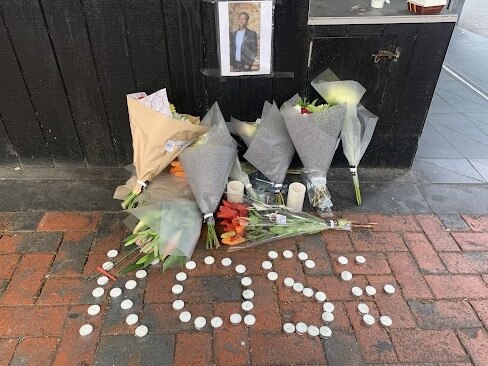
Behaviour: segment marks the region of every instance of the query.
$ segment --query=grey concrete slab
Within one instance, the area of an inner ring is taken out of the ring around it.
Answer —
[[[125,183],[123,178],[118,180],[97,180],[83,181],[61,180],[50,181],[46,180],[41,182],[39,193],[35,199],[31,202],[28,208],[36,210],[68,210],[89,211],[93,210],[116,211],[120,211],[120,201],[117,201],[112,198],[116,186]]]
[[[477,171],[483,178],[487,183],[488,181],[488,159],[474,159],[470,160],[470,162]]]
[[[485,183],[484,179],[470,163],[467,159],[419,159],[418,162],[427,176],[428,176],[433,183],[455,183],[476,184]]]
[[[433,113],[458,113],[458,111],[445,100],[441,97],[439,95],[435,94],[431,102],[431,104],[429,110],[429,115]]]
[[[362,203],[361,207],[356,205],[354,188],[352,183],[347,183],[337,182],[328,186],[331,193],[334,205],[333,209],[337,211],[360,212],[373,212],[391,214],[424,213],[431,212],[425,200],[418,190],[415,184],[409,183],[361,183]]]
[[[444,137],[434,128],[430,124],[426,124],[419,140],[419,144],[418,149],[416,155],[416,159],[441,158],[463,158],[464,156]]]
[[[439,217],[439,218],[447,229],[455,231],[466,231],[471,230],[469,226],[459,214],[442,214],[437,216]]]
[[[0,181],[0,211],[21,211],[29,209],[32,209],[32,202],[37,195],[41,188],[41,182],[37,180],[21,181]]]
[[[478,127],[481,131],[488,136],[488,113],[466,113],[465,115],[470,121],[472,123]]]
[[[26,179],[30,180],[34,179],[39,180],[47,179],[54,180],[64,180],[68,179],[79,180],[110,179],[128,179],[131,175],[129,171],[124,168],[120,167],[89,168],[85,167],[65,167],[61,168],[43,167],[22,167],[18,170],[7,167],[0,166],[0,180],[7,179],[14,179],[19,180]]]
[[[469,159],[484,158],[488,158],[488,146],[484,143],[478,141],[467,135],[464,131],[460,132],[450,128],[442,125],[432,121],[432,125],[438,133],[451,143],[463,156]]]
[[[459,112],[476,113],[488,113],[488,103],[484,102],[484,100],[478,97],[478,96],[465,87],[466,91],[463,95],[457,95],[462,93],[459,91],[447,91],[440,89],[436,90],[436,94],[443,98],[447,102]]]
[[[466,136],[482,144],[486,145],[488,150],[488,135],[468,118],[462,114],[438,114],[430,117],[430,125],[439,130],[437,127],[441,125]]]
[[[423,184],[418,186],[418,189],[434,213],[439,214],[470,214],[477,215],[488,214],[488,185],[444,184]]]
[[[175,335],[161,335],[149,334],[141,339],[132,335],[123,335],[107,336],[101,337],[95,357],[94,365],[115,365],[119,366],[140,365],[172,365],[175,345]]]

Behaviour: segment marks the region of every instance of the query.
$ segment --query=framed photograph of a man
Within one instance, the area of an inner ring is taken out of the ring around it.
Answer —
[[[219,37],[220,67],[222,76],[259,75],[271,74],[271,64],[273,21],[273,1],[267,0],[265,1],[218,1],[218,27]]]

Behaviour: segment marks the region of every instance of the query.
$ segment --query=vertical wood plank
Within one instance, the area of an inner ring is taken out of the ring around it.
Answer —
[[[11,142],[7,132],[5,128],[2,116],[0,114],[0,165],[5,166],[19,165],[20,163],[18,156]]]
[[[281,4],[277,4],[275,9],[274,26],[274,34],[273,38],[274,42],[274,71],[290,71],[294,72],[294,78],[284,79],[275,78],[273,83],[274,91],[274,98],[279,106],[287,100],[297,93],[304,95],[306,90],[307,70],[307,65],[309,50],[309,45],[312,38],[312,28],[307,26],[308,18],[308,1],[298,0],[283,0]]]
[[[19,156],[22,164],[27,165],[52,165],[52,161],[47,149],[44,137],[31,103],[29,95],[27,90],[8,36],[4,23],[4,15],[2,11],[0,21],[0,79],[2,82],[0,89],[0,114],[2,115],[3,123],[8,134],[13,147]],[[4,147],[8,149],[8,145]]]
[[[37,0],[2,0],[2,9],[8,32],[15,47],[15,51],[22,69],[22,73],[29,91],[38,119],[42,125],[49,151],[53,158],[55,165],[73,165],[84,164],[84,157],[73,121],[63,85],[44,20],[39,4]]]
[[[163,6],[166,29],[166,34],[168,34],[168,57],[170,61],[170,69],[172,81],[172,89],[170,96],[173,102],[177,108],[187,113],[196,114],[202,113],[205,109],[204,84],[203,75],[199,72],[203,65],[202,37],[201,26],[200,9],[201,1],[189,0],[161,0]]]
[[[42,0],[43,9],[66,88],[71,107],[74,120],[85,155],[87,162],[89,166],[116,166],[117,162],[111,139],[110,127],[108,123],[99,86],[81,5],[79,0]]]
[[[120,165],[125,165],[132,162],[132,143],[125,95],[136,91],[134,78],[130,56],[129,46],[127,42],[124,18],[119,0],[82,0],[83,8],[91,42],[93,54],[102,92],[104,97],[105,108],[112,135],[115,151]]]
[[[165,33],[165,21],[162,12],[161,4],[159,0],[122,0],[125,22],[133,69],[137,90],[151,93],[164,87],[167,88],[171,97],[172,87],[169,66],[167,55],[167,37],[173,36]]]
[[[230,120],[230,115],[240,119],[241,110],[240,101],[240,80],[238,77],[232,78],[224,78],[207,76],[204,81],[206,90],[205,96],[206,96],[205,106],[208,110],[215,101],[218,102],[222,112],[227,121]],[[211,69],[219,69],[219,63],[216,12],[216,8],[217,4],[202,2],[202,19],[205,19],[202,23],[203,48],[204,56],[203,67]]]

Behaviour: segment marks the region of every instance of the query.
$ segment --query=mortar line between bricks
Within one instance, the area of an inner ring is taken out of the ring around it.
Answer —
[[[482,325],[482,329],[483,327],[487,332],[488,330],[485,324],[482,320],[478,314],[478,313],[474,307],[471,302],[474,300],[467,300],[468,303],[471,309],[474,313]]]
[[[53,264],[57,254],[57,250],[55,255],[53,255],[53,256],[48,269],[46,273],[43,277],[40,288],[38,289],[37,294],[33,297],[35,298],[34,305],[37,305],[40,297],[42,293],[44,287],[47,281],[50,277],[49,274],[51,270]],[[63,238],[61,241],[61,243],[64,238],[64,234],[63,233]],[[59,249],[60,243],[58,246],[58,251]]]
[[[474,360],[473,360],[469,351],[464,344],[459,336],[459,330],[457,329],[452,329],[460,343],[463,349],[468,357],[469,361],[473,364],[471,365],[475,365]]]

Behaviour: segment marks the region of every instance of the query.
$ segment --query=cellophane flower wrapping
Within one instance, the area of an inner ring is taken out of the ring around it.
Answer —
[[[240,159],[236,156],[235,160],[233,165],[229,176],[230,180],[240,181],[244,186],[247,193],[252,199],[258,201],[259,198],[250,181],[249,175],[243,171]]]
[[[184,120],[174,118],[166,93],[164,88],[152,94],[138,93],[127,95],[127,101],[132,138],[133,150],[133,162],[137,179],[132,194],[132,199],[142,191],[146,185],[172,162],[184,148],[188,144],[208,131],[207,127],[198,124],[198,117],[187,116]],[[131,200],[129,196],[123,204],[124,209],[130,207]]]
[[[245,226],[244,232],[238,235],[240,240],[236,240],[233,245],[231,238],[227,237],[226,245],[226,250],[231,252],[250,248],[275,241],[297,236],[318,233],[325,230],[351,230],[353,224],[351,221],[343,219],[331,220],[324,220],[316,216],[302,212],[296,213],[292,212],[284,206],[278,206],[268,205],[261,203],[248,203],[247,216],[238,218],[240,227]],[[229,224],[232,226],[232,220],[227,219]],[[226,214],[230,211],[227,209]]]
[[[281,112],[290,136],[304,167],[304,174],[308,197],[311,204],[316,207],[319,214],[324,215],[330,214],[332,205],[331,196],[327,188],[327,173],[338,145],[341,127],[346,111],[346,106],[342,104],[330,106],[314,113],[308,114],[302,114],[295,107],[299,99],[297,94],[288,101],[283,104],[281,108]]]
[[[366,90],[359,82],[350,80],[340,81],[332,71],[328,69],[315,78],[311,84],[322,97],[329,103],[335,104],[340,103],[345,103],[347,107],[346,115],[343,122],[341,133],[341,138],[344,154],[347,158],[355,186],[357,203],[361,204],[361,198],[359,188],[359,181],[357,175],[357,167],[363,155],[371,140],[378,118],[372,114],[363,107],[359,103]]]
[[[150,205],[143,205],[127,211],[139,220],[138,226],[149,232],[144,242],[134,242],[139,246],[143,256],[144,261],[138,260],[141,268],[152,262],[156,258],[163,260],[163,268],[171,267],[171,263],[165,263],[169,258],[178,259],[179,264],[183,263],[191,257],[200,236],[202,223],[200,211],[195,201],[182,198],[175,198],[177,199],[166,200]],[[136,235],[141,232],[133,233]]]
[[[261,122],[255,133],[245,154],[244,158],[262,173],[270,182],[274,186],[277,193],[281,193],[281,187],[286,177],[286,174],[295,153],[295,149],[291,140],[280,112],[275,102],[272,104],[265,102],[261,118]]]
[[[164,170],[150,182],[152,183],[134,199],[135,205],[156,203],[160,201],[178,198],[182,198],[193,199],[193,195],[187,180],[186,177],[177,177]],[[114,194],[114,199],[123,200],[133,189],[136,184],[137,178],[136,176],[132,176],[125,184],[117,187]]]
[[[202,125],[210,127],[209,132],[196,141],[194,144],[187,148],[180,154],[179,159],[182,165],[195,199],[206,223],[212,226],[216,225],[213,214],[216,210],[224,192],[233,165],[237,156],[237,144],[230,134],[217,102],[212,107],[202,121]],[[214,245],[219,246],[218,241]]]

